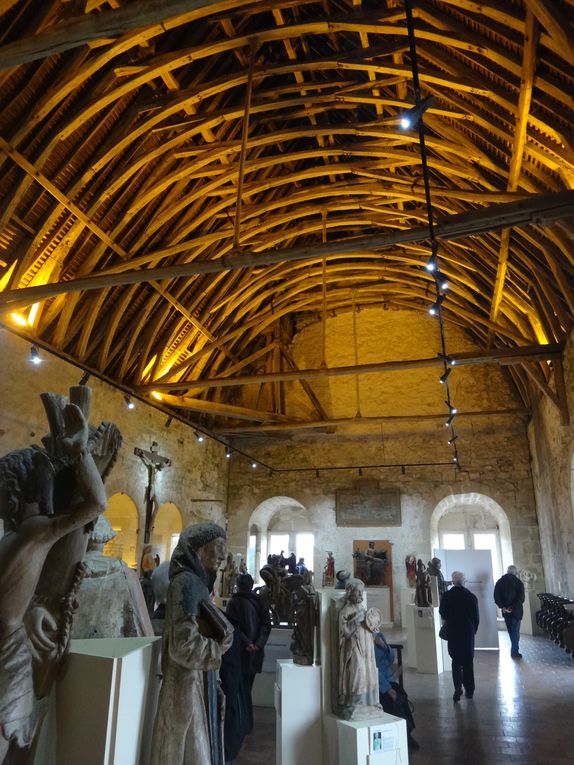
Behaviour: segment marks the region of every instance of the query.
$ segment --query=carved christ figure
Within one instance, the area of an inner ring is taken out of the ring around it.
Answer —
[[[2,691],[0,702],[0,762],[3,762],[11,743],[18,747],[28,747],[33,739],[35,723],[34,716],[35,698],[32,674],[33,658],[55,657],[61,647],[57,641],[59,627],[53,614],[40,605],[30,608],[47,556],[55,544],[65,536],[92,521],[106,508],[106,497],[102,479],[87,445],[89,432],[87,421],[80,407],[74,404],[67,404],[63,409],[64,436],[60,436],[58,446],[72,466],[78,491],[66,512],[54,515],[37,515],[39,502],[34,506],[20,502],[17,517],[6,518],[6,506],[0,508],[2,515],[13,528],[0,541],[0,687]],[[51,509],[51,495],[46,509]],[[50,468],[47,456],[44,463]]]

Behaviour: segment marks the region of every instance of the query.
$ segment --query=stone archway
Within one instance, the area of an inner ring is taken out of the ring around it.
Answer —
[[[502,507],[494,500],[486,495],[476,492],[449,495],[439,502],[433,511],[430,522],[430,536],[432,549],[440,547],[439,530],[439,521],[450,513],[465,512],[484,513],[492,519],[493,523],[498,529],[500,537],[500,542],[503,571],[509,565],[513,563],[512,541],[508,517]]]
[[[138,542],[138,531],[140,527],[140,519],[137,505],[131,497],[124,492],[117,492],[108,499],[107,508],[104,515],[110,523],[116,534],[115,538],[106,545],[105,553],[122,560],[132,568],[137,568]]]
[[[157,554],[162,562],[170,559],[172,551],[183,528],[183,523],[181,511],[175,503],[171,502],[167,502],[160,505],[154,520],[152,538],[152,554]]]
[[[269,531],[274,521],[285,523],[286,519],[291,519],[291,524],[295,529],[297,520],[305,519],[305,527],[310,526],[307,509],[298,501],[288,496],[275,496],[265,500],[258,505],[250,516],[247,526],[248,532],[247,546],[248,558],[254,560],[254,572],[257,579],[260,568],[267,560]],[[255,552],[250,555],[251,548],[250,541],[255,545]]]

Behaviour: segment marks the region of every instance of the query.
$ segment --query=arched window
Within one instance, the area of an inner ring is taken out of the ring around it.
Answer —
[[[120,491],[109,498],[107,508],[104,514],[116,533],[116,537],[105,546],[104,553],[122,560],[132,568],[137,568],[137,537],[140,524],[137,506],[130,496]]]
[[[181,512],[177,506],[172,501],[161,505],[155,517],[152,538],[152,554],[158,554],[161,561],[169,560],[177,543],[183,527]]]

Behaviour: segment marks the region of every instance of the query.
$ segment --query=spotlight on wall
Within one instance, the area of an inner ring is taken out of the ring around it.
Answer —
[[[196,432],[195,431],[195,436],[198,442],[202,444],[205,439],[205,438],[203,434]]]
[[[82,375],[80,379],[78,385],[80,386],[86,386],[91,376],[90,372],[85,371]]]
[[[135,404],[132,400],[130,396],[128,394],[124,394],[124,399],[127,409],[131,410],[135,409]]]
[[[445,427],[450,427],[454,419],[455,414],[453,413],[451,413],[445,423]]]
[[[401,114],[400,123],[401,126],[405,131],[417,125],[424,113],[432,104],[434,99],[432,95],[429,95],[417,104]]]
[[[173,419],[170,415],[165,422],[165,427],[168,428],[171,426]]]
[[[232,450],[228,447],[227,446],[225,453],[225,455],[226,459],[230,459],[232,455]]]
[[[447,367],[444,372],[439,379],[439,380],[441,384],[445,384],[451,372],[451,371],[450,367]]]
[[[38,349],[34,344],[30,349],[30,355],[31,363],[38,365],[43,362],[40,353]]]
[[[455,441],[456,441],[458,437],[457,435],[453,435],[448,441],[449,446],[450,445],[453,445]]]
[[[445,401],[445,403],[449,410],[450,414],[455,415],[459,412],[458,411],[457,408],[448,401]]]
[[[254,469],[258,468],[257,467],[257,463],[256,462],[252,462],[251,464],[251,468]]]
[[[430,272],[433,272],[437,270],[437,259],[436,254],[433,253],[429,259],[429,260],[425,266],[425,269]]]

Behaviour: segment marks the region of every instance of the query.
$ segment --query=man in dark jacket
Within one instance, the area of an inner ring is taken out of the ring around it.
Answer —
[[[497,606],[501,609],[511,641],[511,658],[522,658],[519,648],[520,625],[523,615],[523,603],[525,599],[524,583],[517,577],[517,568],[512,565],[507,568],[507,573],[498,580],[494,589],[494,599]]]
[[[478,601],[475,595],[463,586],[465,580],[463,572],[454,571],[451,576],[453,587],[442,596],[439,611],[442,618],[447,622],[448,638],[448,651],[452,661],[452,672],[454,687],[453,701],[459,702],[464,687],[466,698],[473,698],[475,687],[473,664],[475,635],[479,625]]]
[[[231,598],[227,606],[226,613],[239,631],[242,644],[241,660],[242,670],[242,680],[244,687],[247,704],[247,728],[250,733],[253,726],[253,717],[251,692],[256,674],[261,672],[264,658],[264,647],[268,639],[271,629],[271,622],[269,612],[258,594],[252,592],[253,578],[248,574],[240,574],[237,578],[237,591]]]

